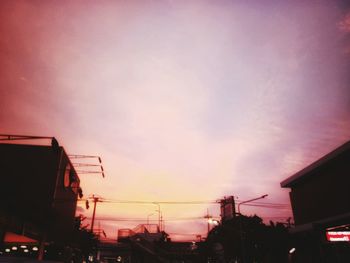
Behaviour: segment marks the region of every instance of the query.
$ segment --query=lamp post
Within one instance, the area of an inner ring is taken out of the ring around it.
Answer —
[[[268,194],[266,194],[259,197],[247,200],[239,203],[237,209],[240,216],[239,227],[240,225],[240,237],[241,241],[242,259],[243,259],[242,262],[244,263],[246,262],[245,249],[243,234],[242,223],[242,214],[240,212],[240,206],[247,203],[261,199],[262,199],[268,196]]]
[[[153,215],[154,215],[154,213],[150,213],[152,214],[147,215],[147,226],[149,226],[149,217]]]
[[[102,167],[102,161],[100,156],[89,155],[85,155],[69,154],[71,155],[67,155],[72,159],[97,159],[99,163],[100,164],[81,163],[72,163],[74,167],[82,167],[84,168],[89,167],[89,168],[94,167],[98,167],[100,168],[100,172],[99,170],[77,170],[77,173],[80,174],[101,174],[103,178],[105,177],[103,165]]]
[[[158,212],[158,224],[159,232],[161,232],[161,215],[160,204],[155,202],[153,204],[158,206],[158,210],[155,211]]]
[[[238,214],[242,214],[240,212],[240,206],[243,204],[247,203],[261,199],[262,199],[268,196],[268,194],[267,194],[260,196],[260,197],[247,200],[239,203],[237,208],[238,212]]]

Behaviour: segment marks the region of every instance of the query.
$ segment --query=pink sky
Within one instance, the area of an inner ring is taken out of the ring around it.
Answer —
[[[107,178],[82,174],[81,179],[85,197],[94,194],[114,200],[172,201],[215,200],[232,195],[244,200],[267,194],[266,202],[289,204],[288,191],[279,187],[281,181],[350,139],[350,96],[349,92],[350,20],[349,6],[342,1],[322,1],[306,3],[302,1],[202,1],[0,1],[0,84],[0,133],[55,136],[69,153],[101,155]],[[206,223],[205,219],[185,220],[178,219],[204,216],[208,209],[212,215],[219,216],[219,206],[214,204],[191,205],[161,205],[167,232],[187,235],[172,237],[190,239],[189,234],[206,234]],[[144,218],[157,219],[156,205],[104,203],[98,205],[97,218]],[[286,217],[291,215],[290,209],[260,209],[242,206],[242,213],[256,214],[265,218]],[[135,227],[140,221],[99,221],[110,237],[115,237],[118,228]],[[84,213],[90,216],[92,208]]]

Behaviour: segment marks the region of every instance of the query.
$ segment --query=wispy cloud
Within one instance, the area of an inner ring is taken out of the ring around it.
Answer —
[[[1,69],[1,91],[0,118],[5,132],[55,135],[69,152],[100,154],[103,158],[107,177],[103,181],[98,177],[82,177],[84,192],[115,199],[170,200],[214,200],[225,195],[236,195],[243,199],[267,193],[271,202],[289,202],[287,191],[280,188],[279,182],[350,138],[348,75],[349,68],[348,57],[343,54],[347,44],[340,40],[348,31],[348,15],[327,1],[322,1],[318,4],[298,1],[234,3],[230,2],[162,1],[149,3],[136,1],[95,3],[91,2],[53,3],[12,2],[1,2]],[[101,204],[97,212],[104,216],[117,216],[144,217],[155,210],[154,206],[115,205]],[[204,215],[209,207],[213,214],[219,215],[219,206],[200,206],[162,207],[165,217]],[[193,231],[203,232],[203,224],[198,221],[187,224],[169,224],[169,230],[183,232],[191,226]],[[111,228],[133,226],[136,222],[108,222],[108,227],[112,236],[117,232]],[[290,211],[263,211],[247,208],[247,213],[257,212],[272,216],[290,215]]]

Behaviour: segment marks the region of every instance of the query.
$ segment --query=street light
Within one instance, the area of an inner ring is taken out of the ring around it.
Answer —
[[[161,230],[161,223],[160,225],[161,221],[161,215],[160,204],[155,202],[153,202],[153,204],[158,206],[158,210],[155,211],[158,212],[158,226],[160,232]]]
[[[150,213],[152,214],[147,215],[147,226],[149,226],[149,217],[153,215],[154,215],[154,213]]]
[[[211,224],[215,226],[219,226],[220,225],[220,221],[215,219],[210,218],[208,221],[210,225]]]
[[[99,163],[102,164],[102,161],[100,156],[90,155],[85,155],[75,154],[72,154],[68,155],[70,158],[75,159],[81,159],[85,158],[92,159],[90,158],[94,159],[94,158],[98,159]]]
[[[238,210],[238,214],[241,216],[239,221],[240,233],[241,244],[242,256],[243,261],[241,262],[245,263],[246,261],[245,248],[243,236],[242,221],[242,214],[240,212],[240,206],[247,203],[261,199],[262,199],[268,196],[268,194],[266,194],[259,197],[247,200],[239,203],[237,209]]]
[[[247,200],[239,203],[238,206],[237,211],[238,209],[238,214],[242,214],[240,212],[240,207],[243,203],[244,204],[254,201],[261,199],[262,199],[268,196],[268,194],[267,194],[260,196],[260,197]]]
[[[72,163],[74,167],[97,167],[95,168],[99,167],[100,168],[100,172],[99,170],[78,170],[77,168],[76,172],[79,174],[101,174],[103,178],[105,177],[103,165],[102,167],[102,161],[100,156],[89,155],[85,155],[69,154],[71,155],[67,155],[72,159],[97,159],[99,163],[100,164],[81,163]]]

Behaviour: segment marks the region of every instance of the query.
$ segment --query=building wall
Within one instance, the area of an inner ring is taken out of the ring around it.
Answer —
[[[49,215],[50,207],[55,187],[56,174],[58,162],[58,155],[51,147],[41,146],[20,145],[0,144],[0,165],[1,169],[0,186],[0,209],[11,215],[20,217],[34,223],[44,224]]]
[[[290,196],[293,209],[295,224],[299,225],[323,219],[332,217],[350,212],[350,151],[347,151],[321,167],[314,170],[309,176],[292,186]]]
[[[69,161],[67,156],[62,147],[56,149],[50,146],[27,145],[5,144],[0,144],[0,219],[0,228],[5,226],[10,231],[27,234],[35,238],[45,232],[54,238],[56,234],[62,235],[73,227],[77,195],[72,189],[64,186],[64,180],[65,166]],[[78,179],[73,168],[72,175]],[[47,229],[54,229],[54,231],[47,233]]]
[[[78,194],[78,190],[80,186],[80,181],[67,155],[61,147],[62,155],[60,158],[58,169],[58,176],[56,179],[56,187],[54,193],[52,207],[52,216],[53,214],[51,225],[53,226],[50,230],[51,235],[55,237],[59,237],[62,239],[69,237],[70,233],[73,229]],[[69,182],[65,181],[65,173],[69,178]]]

